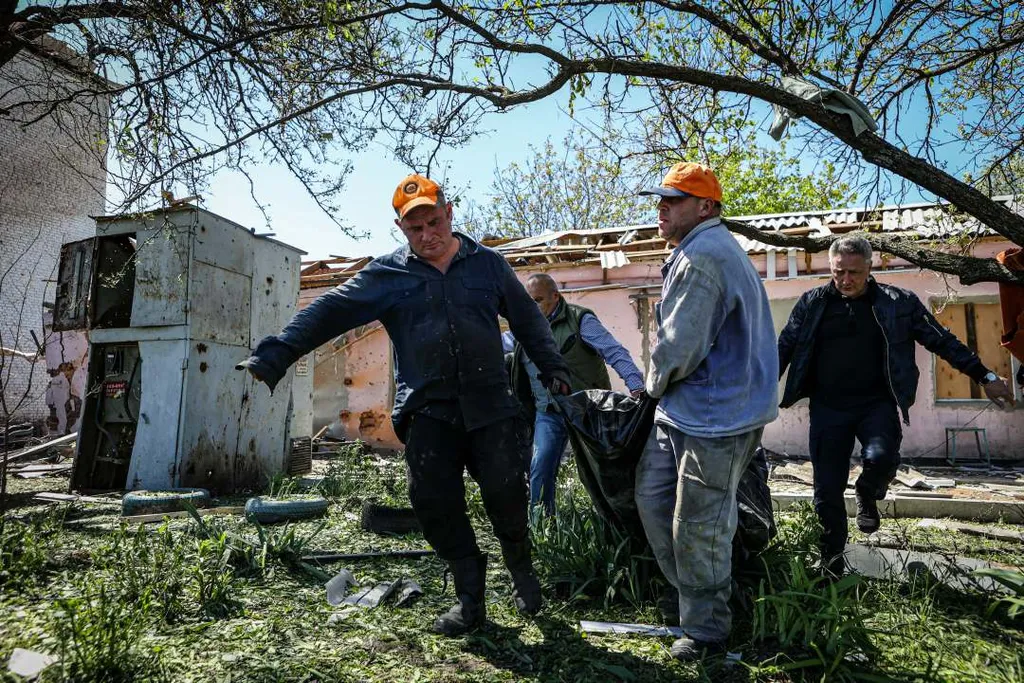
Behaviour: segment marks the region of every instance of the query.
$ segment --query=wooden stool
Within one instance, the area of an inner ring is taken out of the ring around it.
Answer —
[[[945,432],[946,462],[950,465],[955,465],[957,444],[957,433],[969,433],[973,432],[975,438],[979,459],[982,459],[986,465],[991,465],[986,430],[985,428],[971,427],[946,427]],[[950,440],[952,437],[952,453],[950,450]]]

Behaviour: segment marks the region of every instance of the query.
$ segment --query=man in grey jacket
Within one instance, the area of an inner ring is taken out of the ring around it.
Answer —
[[[660,400],[654,426],[638,466],[635,496],[646,533],[662,572],[679,593],[680,624],[685,634],[672,645],[673,656],[686,662],[723,649],[731,628],[731,546],[737,523],[736,491],[741,476],[759,444],[763,427],[777,417],[778,359],[768,299],[756,269],[720,219],[722,189],[711,168],[686,162],[673,165],[660,186],[640,193],[658,196],[659,234],[675,248],[662,268],[663,286],[658,311],[659,328],[646,383],[647,393]]]

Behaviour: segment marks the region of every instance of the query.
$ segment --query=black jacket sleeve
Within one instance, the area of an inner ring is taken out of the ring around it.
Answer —
[[[548,386],[555,377],[568,385],[569,379],[568,367],[555,344],[550,325],[506,261],[499,257],[500,265],[501,315],[508,320],[510,328],[517,341],[525,348],[526,353],[539,369],[542,383]]]
[[[292,364],[304,355],[344,332],[377,319],[385,310],[388,289],[378,282],[382,271],[372,262],[347,282],[327,292],[316,299],[307,307],[295,315],[280,335],[266,337],[260,341],[252,356],[237,367],[250,369],[273,390]]]
[[[801,328],[806,317],[809,306],[808,301],[809,292],[805,292],[796,303],[786,325],[780,334],[778,341],[780,379],[785,372],[791,360],[800,336]]]

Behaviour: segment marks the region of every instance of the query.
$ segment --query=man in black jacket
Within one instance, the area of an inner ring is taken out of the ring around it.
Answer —
[[[541,380],[551,393],[569,393],[569,371],[552,337],[551,328],[504,258],[465,235],[451,232],[452,207],[437,184],[421,175],[410,175],[399,184],[393,195],[396,223],[409,243],[374,261],[346,283],[326,293],[297,315],[280,335],[264,338],[243,366],[272,389],[297,359],[347,330],[380,319],[394,345],[395,373],[394,426],[405,447],[411,503],[428,542],[451,568],[459,603],[435,621],[435,631],[455,636],[482,625],[486,617],[484,600],[486,557],[480,552],[466,510],[463,474],[467,470],[479,485],[482,499],[513,580],[516,607],[527,615],[541,609],[541,589],[532,567],[527,521],[526,454],[529,448],[518,402],[512,394],[505,369],[498,317],[504,317],[541,371]]]
[[[986,368],[976,354],[940,325],[913,292],[876,282],[870,275],[872,249],[863,237],[850,236],[835,240],[829,251],[832,282],[802,294],[779,338],[780,374],[790,367],[781,407],[789,407],[803,397],[810,397],[810,428],[809,447],[814,473],[814,505],[823,527],[822,544],[823,568],[838,577],[845,569],[842,553],[848,537],[844,495],[855,437],[860,443],[863,470],[856,483],[858,529],[866,533],[875,532],[881,524],[876,501],[883,499],[898,467],[902,433],[898,412],[909,425],[909,407],[914,403],[919,375],[914,358],[916,341],[982,386],[987,397],[1001,407],[1013,407],[1013,393],[1005,381]]]

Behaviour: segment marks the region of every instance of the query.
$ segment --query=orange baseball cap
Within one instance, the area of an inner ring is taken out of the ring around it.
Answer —
[[[708,167],[698,163],[690,162],[681,162],[672,166],[663,179],[661,186],[641,191],[639,195],[656,195],[666,197],[683,197],[692,196],[711,199],[717,202],[722,202],[722,191],[720,183],[712,170]]]
[[[444,203],[443,191],[438,184],[426,177],[418,174],[413,174],[408,176],[399,183],[393,195],[393,206],[399,218],[404,218],[407,213],[414,208],[426,205],[439,205]]]

